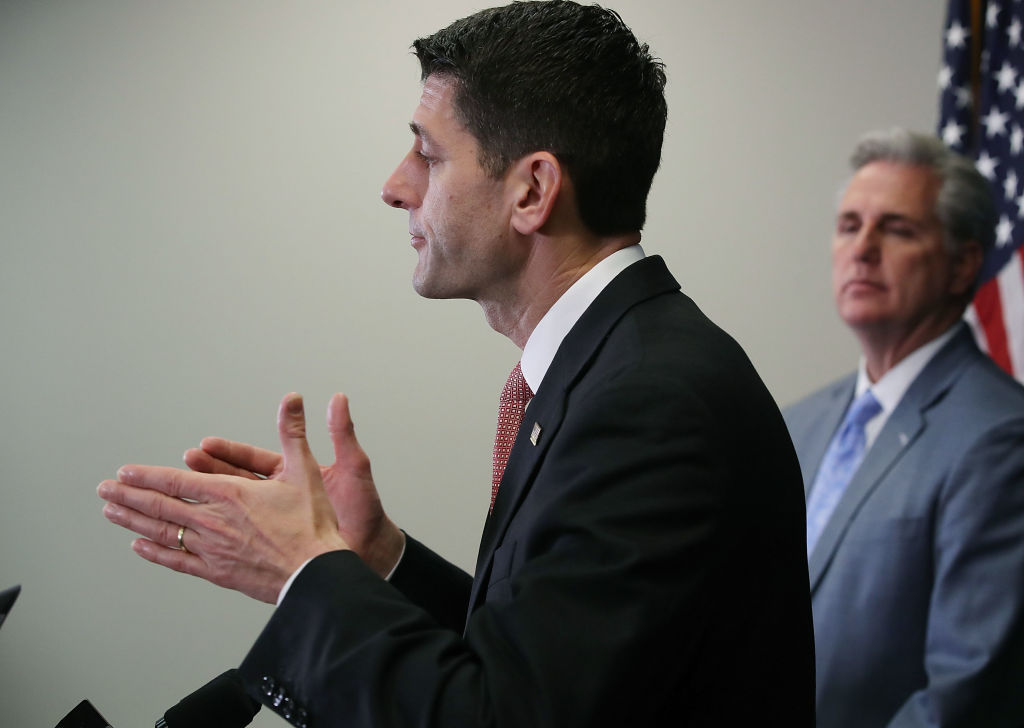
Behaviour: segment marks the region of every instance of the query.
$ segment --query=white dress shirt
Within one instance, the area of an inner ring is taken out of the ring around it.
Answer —
[[[943,334],[916,349],[886,373],[875,384],[871,382],[866,370],[866,361],[862,356],[859,363],[857,381],[853,400],[855,400],[869,387],[882,408],[880,412],[865,424],[866,449],[871,447],[887,420],[915,379],[946,342],[952,338],[959,326],[959,322]]]
[[[634,244],[611,254],[599,262],[566,290],[539,321],[525,344],[521,361],[521,370],[532,392],[537,392],[556,353],[564,338],[595,299],[614,278],[626,268],[646,256],[640,244]],[[309,561],[307,560],[290,577],[280,591],[277,604],[281,603],[294,580]],[[389,580],[401,562],[405,546],[395,565],[385,578]]]

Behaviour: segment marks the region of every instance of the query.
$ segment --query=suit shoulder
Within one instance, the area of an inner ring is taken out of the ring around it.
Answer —
[[[1000,368],[985,354],[979,354],[962,372],[950,386],[941,399],[934,403],[934,412],[949,413],[947,418],[959,431],[966,425],[977,433],[1014,424],[1024,427],[1024,387]]]
[[[646,353],[656,352],[659,358],[651,360],[676,367],[700,367],[711,361],[720,366],[724,363],[732,363],[754,369],[740,343],[705,314],[691,298],[679,291],[671,291],[642,302],[626,312],[609,334],[609,340],[619,349],[634,351],[639,357]]]
[[[849,373],[794,402],[784,407],[782,411],[787,423],[794,422],[800,422],[815,418],[824,411],[835,406],[838,400],[842,400],[849,396],[855,383],[856,373]]]
[[[954,390],[982,398],[981,401],[1007,411],[1024,413],[1024,386],[994,363],[986,354],[979,353],[965,369]]]

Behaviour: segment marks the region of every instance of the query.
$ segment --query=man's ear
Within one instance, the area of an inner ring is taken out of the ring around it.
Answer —
[[[981,245],[975,241],[968,241],[963,245],[961,250],[954,260],[950,285],[950,293],[956,296],[966,295],[970,292],[976,280],[984,261],[984,256]]]
[[[551,153],[544,151],[529,153],[515,162],[509,172],[509,188],[514,196],[511,220],[513,226],[521,235],[529,235],[542,228],[551,216],[562,190],[563,178],[563,168],[558,159]]]

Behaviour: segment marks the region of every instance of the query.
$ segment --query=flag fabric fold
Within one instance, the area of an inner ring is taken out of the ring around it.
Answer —
[[[979,290],[966,316],[980,344],[1003,369],[1024,382],[1024,269],[1021,258],[1021,244],[1024,239],[1024,3],[1019,0],[950,0],[943,36],[943,55],[938,77],[940,100],[938,134],[951,149],[973,158],[979,171],[990,181],[998,209],[996,245],[985,261]]]

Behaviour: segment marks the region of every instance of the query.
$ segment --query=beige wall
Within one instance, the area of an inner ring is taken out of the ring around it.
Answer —
[[[89,697],[116,727],[146,724],[188,691],[242,658],[271,608],[145,563],[129,551],[130,534],[105,523],[94,486],[126,462],[178,464],[181,452],[209,433],[275,446],[275,405],[287,390],[302,391],[315,418],[314,449],[329,453],[320,413],[333,390],[347,391],[387,507],[399,523],[463,566],[471,566],[488,491],[494,402],[517,350],[488,328],[474,303],[421,301],[413,292],[405,215],[380,204],[379,187],[411,141],[406,124],[418,97],[417,66],[408,52],[410,41],[482,6],[468,0],[350,2],[245,0],[1,0],[0,5],[0,393],[0,587],[23,583],[22,596],[0,634],[0,714],[5,725],[51,726],[82,697]],[[665,257],[688,293],[743,344],[780,402],[789,402],[852,366],[856,349],[832,313],[827,272],[831,209],[850,145],[864,129],[898,123],[928,130],[934,125],[943,4],[934,0],[794,0],[776,3],[759,0],[623,0],[615,7],[668,64],[670,116],[663,163],[652,195],[645,247]],[[263,713],[257,725],[282,725]]]

